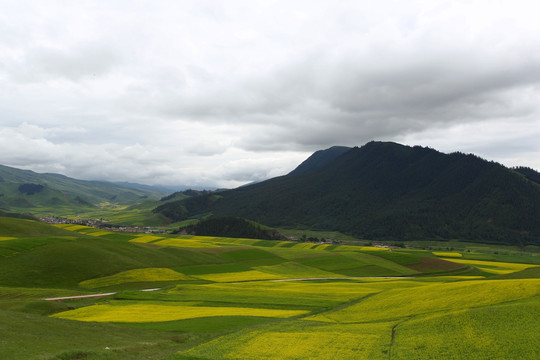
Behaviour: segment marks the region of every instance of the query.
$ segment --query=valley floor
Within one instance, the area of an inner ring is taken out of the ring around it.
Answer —
[[[279,359],[537,359],[540,348],[539,330],[540,306],[540,260],[536,254],[513,249],[476,248],[420,250],[286,242],[250,239],[113,233],[69,224],[40,229],[41,236],[29,235],[27,220],[10,220],[0,235],[0,358],[19,359]],[[26,227],[26,235],[18,236],[16,227]]]

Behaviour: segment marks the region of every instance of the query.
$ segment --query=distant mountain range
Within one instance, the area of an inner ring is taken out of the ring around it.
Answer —
[[[104,203],[127,205],[143,203],[148,212],[153,208],[156,216],[165,216],[172,222],[193,218],[206,218],[210,215],[241,217],[267,226],[339,231],[369,240],[461,240],[522,245],[533,244],[540,246],[540,173],[530,168],[522,167],[510,169],[470,154],[457,153],[447,154],[419,146],[411,147],[389,142],[370,142],[363,146],[353,148],[338,146],[316,152],[289,174],[232,190],[210,191],[185,191],[172,194],[170,189],[137,184],[79,180],[56,174],[41,174],[0,165],[0,212],[11,216],[40,209],[89,209]]]
[[[245,187],[191,197],[161,205],[155,211],[177,221],[206,214],[217,216],[237,216],[270,226],[335,230],[374,240],[414,240],[418,239],[443,240],[455,239],[484,242],[515,244],[540,244],[540,174],[533,169],[525,168],[510,169],[470,154],[457,153],[445,154],[432,149],[418,146],[411,147],[389,142],[371,142],[359,148],[336,147],[316,152],[289,174]]]
[[[148,198],[156,200],[168,193],[165,189],[153,188],[148,186],[135,184],[119,184],[101,181],[91,181],[79,180],[56,174],[41,174],[28,170],[22,170],[0,165],[0,209],[18,211],[23,211],[37,207],[92,207],[98,204],[106,202],[118,204],[130,204]]]

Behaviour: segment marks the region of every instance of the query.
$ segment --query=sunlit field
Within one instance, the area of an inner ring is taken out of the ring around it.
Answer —
[[[163,304],[151,304],[128,302],[114,302],[107,304],[94,305],[60,313],[52,316],[59,318],[83,321],[108,322],[159,322],[217,316],[255,316],[285,318],[305,314],[307,311],[297,310],[265,309],[257,308],[233,307],[213,307],[192,305],[170,302]]]
[[[540,343],[537,320],[540,315],[540,259],[536,253],[510,249],[456,247],[452,250],[394,248],[211,237],[116,233],[71,225],[51,226],[14,219],[8,222],[0,237],[0,358],[13,359],[315,359],[536,359]],[[69,298],[83,295],[95,295],[90,298]],[[43,299],[65,297],[57,302]]]
[[[90,288],[96,288],[128,283],[147,282],[151,282],[172,281],[189,279],[189,277],[168,268],[145,268],[143,269],[136,269],[124,271],[113,275],[99,278],[82,281],[80,284],[81,287]]]

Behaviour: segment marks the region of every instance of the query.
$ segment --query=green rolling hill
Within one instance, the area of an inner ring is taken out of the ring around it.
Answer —
[[[410,359],[464,358],[471,359],[502,358],[535,359],[539,341],[536,332],[539,306],[538,253],[527,253],[516,247],[479,247],[475,244],[461,244],[450,252],[444,250],[447,245],[432,249],[406,249],[203,236],[120,233],[71,224],[51,225],[25,219],[0,217],[0,358],[14,360],[46,359],[50,360],[83,359],[93,360],[284,359],[381,359],[395,358]]]
[[[149,199],[156,200],[167,194],[162,190],[157,190],[150,187],[131,185],[123,185],[101,181],[91,181],[79,180],[56,174],[42,174],[0,165],[0,209],[22,212],[32,212],[37,209],[47,208],[52,210],[64,208],[71,209],[92,208],[101,203],[108,203],[124,205],[131,204]]]

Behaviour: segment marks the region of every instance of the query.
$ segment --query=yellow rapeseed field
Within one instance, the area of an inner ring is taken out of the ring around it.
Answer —
[[[433,255],[440,257],[446,257],[457,258],[461,258],[463,255],[461,253],[453,252],[432,252]]]
[[[82,281],[79,285],[82,287],[90,288],[94,288],[110,286],[133,282],[148,282],[165,281],[186,280],[190,278],[183,274],[167,268],[143,268],[141,269],[135,269],[122,272],[109,276]]]
[[[108,235],[113,234],[113,233],[109,231],[102,230],[100,231],[92,232],[87,235],[89,235],[98,237],[99,236]]]
[[[316,247],[320,244],[312,243],[300,243],[293,245],[292,248],[311,249]]]
[[[408,289],[394,289],[382,292],[346,308],[319,314],[306,318],[310,320],[345,323],[350,322],[362,322],[403,318],[414,315],[450,310],[460,310],[473,307],[484,306],[532,297],[540,294],[540,279],[518,279],[514,280],[477,280],[429,285],[416,288],[412,291]]]
[[[212,236],[201,236],[185,235],[181,235],[177,237],[180,239],[186,239],[202,241],[213,241],[217,239],[222,239]]]
[[[59,313],[52,315],[53,317],[81,321],[106,322],[159,322],[217,316],[250,316],[283,318],[287,318],[300,315],[307,313],[307,311],[301,310],[264,309],[240,307],[219,307],[197,306],[190,304],[177,303],[157,304],[143,303],[127,304],[122,302],[118,303],[112,302],[111,304],[95,305]]]
[[[294,262],[287,262],[276,265],[264,266],[255,267],[255,269],[263,272],[272,274],[277,275],[282,278],[290,278],[333,277],[339,277],[343,275],[341,275],[326,271],[316,268],[304,265]]]
[[[56,226],[67,230],[74,231],[76,231],[89,228],[91,227],[81,225],[69,224],[58,224],[54,226]]]
[[[164,246],[186,247],[189,248],[209,248],[220,247],[213,243],[205,241],[199,239],[193,240],[195,239],[172,238],[161,240],[154,243],[154,244]]]
[[[216,242],[222,244],[246,245],[252,245],[257,243],[261,241],[262,240],[257,239],[239,238],[229,238],[217,237],[211,239],[215,241]],[[193,238],[195,238],[199,239],[200,238],[205,238],[197,236]]]
[[[395,340],[392,349],[391,358],[403,360],[413,359],[424,360],[445,359],[537,359],[540,346],[540,339],[538,335],[538,320],[540,316],[540,302],[536,299],[531,298],[525,300],[492,306],[459,310],[414,317],[398,325],[395,331]]]
[[[241,272],[221,273],[208,274],[200,275],[196,275],[198,278],[211,281],[218,282],[230,282],[247,281],[256,280],[275,279],[279,279],[284,276],[280,276],[256,270],[249,270]]]
[[[365,246],[363,246],[359,248],[361,249],[359,250],[364,251],[389,251],[389,248],[383,247]]]
[[[330,246],[333,246],[329,244],[320,244],[322,245],[318,245],[318,246],[314,248],[317,250],[324,250]]]
[[[389,248],[382,247],[366,246],[343,245],[342,245],[340,245],[334,250],[337,251],[349,251],[353,252],[362,251],[389,251]]]
[[[540,265],[529,264],[513,263],[502,262],[488,261],[478,260],[456,259],[447,259],[447,261],[455,262],[457,263],[473,265],[479,269],[486,272],[497,274],[506,274],[524,270],[531,267],[536,267]]]
[[[281,359],[286,360],[331,359],[347,360],[370,359],[387,359],[389,355],[385,355],[389,342],[389,337],[393,324],[389,323],[357,324],[311,324],[311,327],[307,322],[298,320],[285,326],[280,327],[273,325],[243,331],[224,336],[194,348],[181,354],[197,358],[242,360],[247,359],[256,360]]]
[[[151,235],[142,235],[130,240],[130,242],[145,243],[149,243],[157,240],[164,239],[164,237],[162,237]]]
[[[168,291],[171,294],[182,294],[188,297],[193,296],[197,299],[209,299],[243,303],[302,304],[331,304],[336,305],[357,298],[381,291],[376,284],[348,281],[335,281],[320,283],[305,281],[255,281],[251,282],[217,283],[198,285],[182,285]]]

